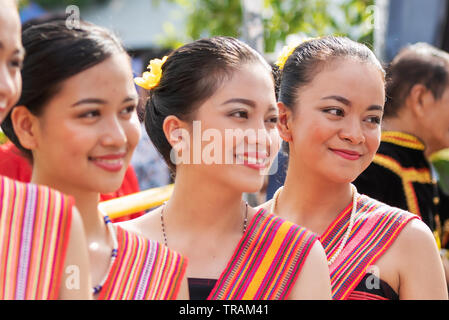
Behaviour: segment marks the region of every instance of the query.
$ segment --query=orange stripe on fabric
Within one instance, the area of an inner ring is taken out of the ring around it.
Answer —
[[[246,291],[243,297],[243,300],[252,299],[257,291],[272,262],[274,257],[278,251],[284,239],[285,235],[293,224],[285,221],[280,227],[276,233],[274,238],[267,251],[260,265],[255,274],[251,284]]]
[[[261,244],[257,241],[253,241],[248,248],[244,257],[241,257],[241,260],[245,261],[248,257],[249,261],[244,268],[240,267],[235,272],[235,274],[241,274],[248,270],[249,267],[252,263],[255,258],[250,256],[251,252],[257,252],[257,248],[259,248]],[[264,237],[264,235],[268,233],[269,227],[271,224],[271,219],[265,219],[262,223],[260,227],[254,236],[255,239],[259,239]],[[229,296],[233,296],[235,292],[240,284],[245,279],[236,279],[236,285],[232,289],[230,285],[225,289],[222,296],[226,297]]]
[[[306,232],[303,233],[297,232],[291,242],[289,243],[287,248],[287,252],[291,252],[294,243],[302,244],[306,236]],[[276,287],[274,292],[278,291],[279,287],[283,284],[282,281],[272,281],[272,284],[268,288],[265,293],[264,299],[268,299],[268,294]],[[280,266],[290,265],[291,260],[294,259],[294,255],[285,255],[281,257],[281,261]],[[273,278],[274,280],[282,279],[282,275],[284,275],[288,270],[288,268],[278,268]],[[288,228],[282,236],[284,241],[285,236],[289,229],[293,227],[289,222]],[[277,251],[280,249],[276,250]]]

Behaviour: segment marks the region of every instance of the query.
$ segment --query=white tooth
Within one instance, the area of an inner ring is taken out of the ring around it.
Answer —
[[[108,164],[117,164],[121,163],[121,160],[120,159],[114,160],[116,159],[99,159],[96,161],[102,162]]]
[[[255,163],[253,164],[257,163],[258,159],[257,161],[257,158],[252,157],[248,157],[248,162],[251,163]]]

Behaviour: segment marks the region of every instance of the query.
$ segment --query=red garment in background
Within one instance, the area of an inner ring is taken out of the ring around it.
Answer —
[[[0,146],[0,174],[15,180],[28,183],[31,179],[32,169],[30,164],[27,159],[22,156],[20,150],[12,143],[8,141],[4,144]],[[130,194],[135,193],[140,191],[137,178],[133,168],[130,164],[125,174],[124,180],[120,188],[115,192],[100,195],[100,201],[104,201]],[[121,218],[111,219],[113,222],[126,221],[137,217],[143,214],[145,212],[139,212]]]

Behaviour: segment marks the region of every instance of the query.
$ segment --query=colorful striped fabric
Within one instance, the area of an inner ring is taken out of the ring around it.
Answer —
[[[217,282],[208,299],[225,300],[279,300],[287,298],[315,241],[318,240],[318,236],[303,228],[260,209],[250,223],[246,232],[236,249],[232,258]]]
[[[0,299],[14,300],[35,299],[42,300],[58,298],[66,251],[69,237],[73,203],[73,199],[46,187],[18,182],[5,177],[0,177]]]
[[[401,231],[410,220],[419,217],[415,215],[397,208],[391,207],[385,204],[363,195],[357,194],[357,206],[354,225],[349,238],[343,250],[338,257],[330,267],[330,273],[333,298],[337,300],[349,299],[352,292],[365,275],[368,268],[376,262],[394,241]],[[321,236],[321,241],[327,255],[329,260],[335,252],[343,238],[348,226],[352,207],[352,202],[336,219]]]
[[[112,267],[108,277],[98,298],[100,300],[171,300],[176,298],[178,293],[181,281],[185,273],[186,267],[186,259],[179,254],[156,242],[127,231],[116,225],[115,226],[117,230],[118,248],[118,255]]]

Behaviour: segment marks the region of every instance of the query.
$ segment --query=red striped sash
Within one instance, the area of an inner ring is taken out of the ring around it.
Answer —
[[[0,299],[16,300],[31,299],[57,299],[59,291],[69,236],[72,213],[73,199],[46,187],[22,183],[0,176]]]
[[[318,238],[315,234],[305,229],[272,214],[268,214],[265,210],[260,209],[249,224],[247,231],[240,241],[230,261],[217,282],[208,299],[225,300],[279,300],[287,297],[297,278],[313,244]]]
[[[330,267],[330,273],[333,298],[339,300],[347,299],[358,284],[365,275],[368,268],[376,262],[394,241],[408,222],[412,219],[420,217],[397,208],[391,207],[364,195],[357,194],[357,206],[354,225],[349,238],[343,250],[338,257]],[[327,255],[328,259],[334,254],[336,249],[342,240],[343,236],[347,229],[349,222],[352,207],[351,203],[334,221],[322,235],[321,241]]]
[[[107,279],[99,296],[99,300],[167,300],[176,299],[181,281],[185,273],[186,265],[186,259],[179,254],[156,242],[127,231],[116,225],[115,226],[117,230],[118,248],[118,254]]]

